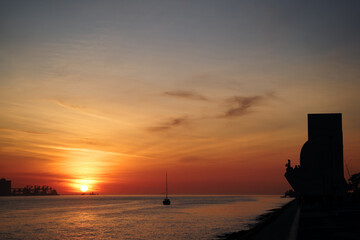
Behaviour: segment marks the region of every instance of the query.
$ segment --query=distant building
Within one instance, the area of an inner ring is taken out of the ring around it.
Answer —
[[[0,179],[0,196],[7,196],[11,195],[11,181],[9,181],[4,178]]]
[[[342,115],[337,113],[335,114],[308,114],[308,140],[302,147],[300,155],[300,166],[292,167],[289,159],[288,161],[285,176],[297,195],[304,196],[310,196],[319,195],[328,196],[341,195],[346,192],[346,183],[344,178],[343,165],[343,146],[342,123]]]

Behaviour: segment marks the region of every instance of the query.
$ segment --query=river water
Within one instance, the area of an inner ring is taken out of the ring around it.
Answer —
[[[163,196],[158,195],[130,196],[119,195],[95,196],[86,195],[72,196],[61,195],[59,196],[0,197],[0,239],[147,239],[167,239],[171,240],[182,239],[214,239],[219,234],[247,229],[249,225],[254,223],[256,217],[271,209],[280,207],[290,200],[277,196],[242,195],[238,196],[208,196],[180,195],[171,196],[171,206],[162,206]]]

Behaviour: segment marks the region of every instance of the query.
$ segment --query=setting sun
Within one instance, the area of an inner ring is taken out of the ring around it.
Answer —
[[[88,189],[88,187],[84,185],[82,185],[80,189],[81,189],[82,192],[86,192]]]

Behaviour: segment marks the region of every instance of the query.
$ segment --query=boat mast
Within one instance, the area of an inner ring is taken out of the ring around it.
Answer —
[[[167,185],[167,171],[166,173],[166,200],[168,198],[168,194]]]

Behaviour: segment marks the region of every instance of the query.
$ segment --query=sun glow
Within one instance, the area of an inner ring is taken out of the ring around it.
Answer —
[[[90,179],[86,178],[88,179],[71,179],[69,185],[69,191],[71,191],[73,193],[78,193],[79,191],[79,190],[84,193],[90,191],[97,191],[97,185],[99,182],[98,180]]]
[[[80,189],[82,192],[86,192],[88,189],[88,187],[84,185],[83,184],[80,188]]]

